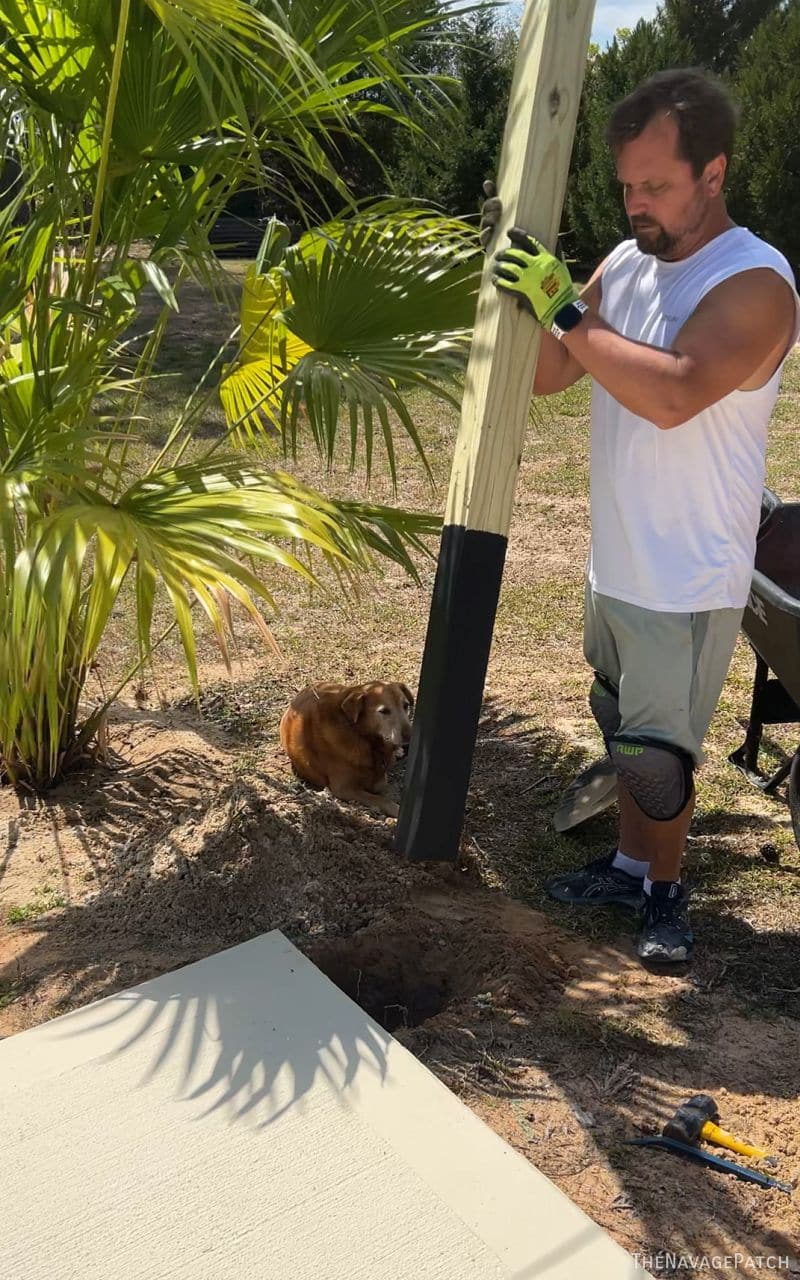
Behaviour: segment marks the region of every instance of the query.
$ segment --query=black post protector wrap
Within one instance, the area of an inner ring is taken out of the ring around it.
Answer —
[[[454,861],[457,856],[478,723],[507,546],[506,536],[450,524],[443,530],[401,806],[393,846],[413,861]]]

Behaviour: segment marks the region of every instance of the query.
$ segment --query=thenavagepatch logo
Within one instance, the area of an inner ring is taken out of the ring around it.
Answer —
[[[762,1272],[791,1274],[799,1265],[787,1255],[746,1255],[739,1253],[731,1255],[714,1255],[676,1254],[665,1251],[655,1254],[635,1253],[633,1257],[636,1265],[656,1276],[659,1272],[692,1274],[707,1272],[742,1272],[755,1273]]]

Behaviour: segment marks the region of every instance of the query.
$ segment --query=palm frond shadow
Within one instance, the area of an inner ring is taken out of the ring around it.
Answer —
[[[62,1036],[92,1036],[112,1030],[116,1039],[113,1055],[133,1052],[142,1063],[137,1087],[145,1088],[163,1073],[169,1074],[177,1099],[191,1106],[193,1120],[200,1121],[223,1109],[229,1122],[243,1120],[262,1128],[276,1121],[308,1096],[320,1074],[337,1092],[349,1088],[363,1066],[385,1079],[390,1036],[357,1009],[335,1001],[315,1006],[315,1017],[306,1024],[287,1018],[280,991],[264,997],[263,984],[275,978],[275,969],[259,968],[275,950],[264,951],[263,938],[246,945],[245,954],[215,956],[215,962],[192,964],[80,1012],[73,1031],[70,1019],[62,1025]],[[243,982],[231,982],[231,962],[235,961],[239,978],[242,961],[252,964],[252,974]],[[146,1041],[158,1043],[157,1052],[146,1052]],[[209,1066],[208,1040],[217,1045]],[[243,1006],[253,1009],[254,1017],[243,1017]],[[270,1025],[282,1017],[281,1026]]]

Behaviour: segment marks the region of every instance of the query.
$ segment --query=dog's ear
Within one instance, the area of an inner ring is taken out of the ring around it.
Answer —
[[[415,702],[414,696],[407,685],[401,683],[399,686],[402,692],[410,704],[412,709],[414,708]]]
[[[357,687],[350,691],[341,703],[341,709],[350,722],[355,726],[362,712],[365,699],[365,695],[361,689]]]

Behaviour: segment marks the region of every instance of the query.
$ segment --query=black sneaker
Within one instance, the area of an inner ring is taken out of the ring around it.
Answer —
[[[607,855],[589,862],[585,867],[574,872],[561,874],[550,879],[545,885],[550,896],[560,902],[576,905],[597,906],[615,903],[637,909],[641,907],[643,896],[643,880],[612,865],[616,850]]]
[[[651,893],[645,897],[642,929],[637,944],[637,954],[641,959],[653,964],[673,964],[685,962],[691,958],[694,942],[688,911],[688,896],[684,886],[680,883],[655,881],[652,885]]]

